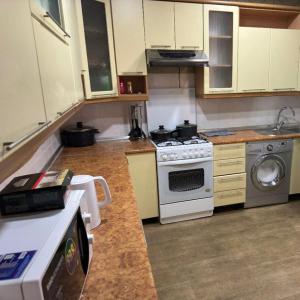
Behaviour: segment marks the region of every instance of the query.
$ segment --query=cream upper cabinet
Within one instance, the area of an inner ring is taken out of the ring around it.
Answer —
[[[271,38],[270,61],[270,91],[290,91],[297,90],[298,86],[299,60],[300,34],[300,30],[284,29],[271,29]]]
[[[81,58],[82,62],[82,71],[84,78],[84,84],[87,99],[111,96],[116,96],[118,93],[116,71],[112,22],[110,0],[75,0],[78,19],[80,45],[82,54]],[[129,43],[127,48],[131,47]],[[130,35],[130,31],[126,34]]]
[[[66,32],[70,33],[71,38],[69,39],[70,51],[72,66],[74,77],[75,102],[77,102],[84,99],[84,94],[82,81],[81,74],[82,70],[81,57],[81,50],[79,46],[79,36],[77,20],[76,14],[75,3],[74,1],[64,0],[62,2],[61,0],[62,10],[64,13],[64,23]]]
[[[70,53],[69,45],[62,40],[56,35],[54,34],[39,21],[34,18],[32,20],[34,29],[37,53],[39,65],[46,112],[48,120],[54,120],[65,112],[74,102],[75,97],[74,92],[74,85],[73,72]]]
[[[238,58],[237,54],[238,44],[239,18],[239,8],[233,6],[211,5],[204,5],[204,51],[209,57],[209,67],[204,68],[204,94],[217,93],[234,93],[237,89],[237,64]]]
[[[143,11],[143,0],[111,0],[113,22],[113,26],[115,46],[117,70],[118,75],[146,75],[147,73],[145,50],[144,28]]]
[[[191,50],[203,50],[203,5],[199,4],[185,3],[175,2],[175,31],[176,49]]]
[[[269,85],[270,47],[270,40],[271,30],[267,28],[241,27],[239,29],[238,63],[238,92],[242,93],[247,92],[261,92],[268,91]]]
[[[174,19],[174,2],[168,2],[148,0],[144,0],[144,17],[145,29],[146,49],[175,49],[175,42]]]
[[[10,142],[15,142],[22,138],[27,136],[32,132],[37,130],[42,127],[38,123],[46,121],[37,59],[36,54],[29,2],[25,0],[20,1],[16,0],[0,1],[0,37],[1,41],[0,54],[1,65],[0,80],[0,122],[1,126],[0,141],[0,157],[3,152],[3,143]]]

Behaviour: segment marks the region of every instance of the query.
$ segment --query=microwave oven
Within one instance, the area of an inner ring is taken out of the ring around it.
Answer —
[[[86,229],[82,211],[79,206],[84,196],[84,191],[71,191],[67,199],[65,208],[61,210],[39,213],[28,215],[0,219],[0,300],[30,300],[79,299],[83,289],[88,270],[90,259],[90,246],[89,235]]]

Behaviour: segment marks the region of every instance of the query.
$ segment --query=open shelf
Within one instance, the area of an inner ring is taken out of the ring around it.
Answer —
[[[85,100],[84,103],[86,105],[96,104],[101,103],[120,102],[125,101],[129,102],[132,101],[148,101],[149,98],[147,94],[132,94],[128,95],[121,95],[113,97],[94,98]]]
[[[277,10],[260,9],[246,8],[240,8],[240,27],[255,27],[268,28],[291,29],[300,29],[300,21],[299,12],[295,11]]]
[[[118,78],[119,96],[127,96],[138,95],[147,94],[147,78],[146,76],[134,75],[118,76]],[[131,86],[132,92],[131,94],[129,86]],[[122,84],[123,86],[123,91],[122,88]]]

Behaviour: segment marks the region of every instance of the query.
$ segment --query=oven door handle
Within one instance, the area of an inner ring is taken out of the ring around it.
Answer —
[[[182,165],[195,164],[205,162],[212,161],[212,157],[209,157],[207,158],[190,159],[184,160],[169,161],[165,162],[158,162],[158,166],[169,166]]]

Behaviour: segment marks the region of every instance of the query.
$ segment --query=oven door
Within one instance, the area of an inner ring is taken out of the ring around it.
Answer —
[[[183,201],[195,200],[196,199],[212,197],[213,189],[213,169],[212,158],[200,158],[196,159],[192,159],[164,162],[158,162],[158,174],[159,196],[159,200],[160,204],[165,204]]]

